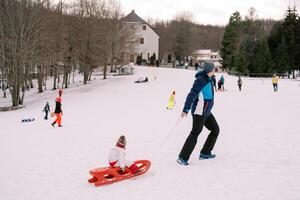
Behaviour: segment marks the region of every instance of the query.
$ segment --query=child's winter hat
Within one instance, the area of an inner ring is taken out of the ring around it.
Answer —
[[[121,135],[118,140],[117,142],[117,146],[120,146],[125,147],[126,143],[126,139],[124,135]]]
[[[209,73],[213,71],[214,71],[215,67],[213,63],[209,62],[204,62],[203,72],[205,73]]]

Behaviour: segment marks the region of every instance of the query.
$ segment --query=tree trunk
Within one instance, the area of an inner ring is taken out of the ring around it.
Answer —
[[[38,85],[38,92],[41,93],[43,92],[43,75],[42,66],[38,65],[40,66],[37,66],[38,72],[37,71],[38,75],[37,73]]]
[[[64,84],[64,88],[68,88],[68,74],[67,67],[65,67],[64,70],[64,75],[63,79],[64,81],[63,80]]]
[[[26,89],[25,91],[25,82],[22,87],[22,95],[19,102],[20,105],[23,105],[24,101],[25,93]]]
[[[16,82],[15,84],[11,86],[10,91],[12,99],[12,105],[13,107],[18,106],[20,101],[18,100],[20,99],[19,96],[19,90],[20,88],[18,83]]]
[[[56,90],[57,86],[56,87],[57,75],[57,69],[58,68],[54,67],[54,73],[53,86],[53,90]]]
[[[84,72],[84,84],[87,84],[89,73],[88,72]]]
[[[103,75],[103,79],[107,79],[107,65],[108,64],[104,63]]]

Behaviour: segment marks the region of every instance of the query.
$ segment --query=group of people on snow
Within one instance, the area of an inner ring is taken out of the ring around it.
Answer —
[[[57,122],[58,126],[58,127],[62,127],[62,123],[61,125],[62,119],[62,114],[63,116],[62,107],[62,94],[63,92],[60,88],[59,92],[59,96],[55,99],[55,108],[53,113],[51,113],[51,117],[57,116],[53,123],[50,124],[54,127]],[[45,111],[45,115],[44,119],[47,120],[48,120],[48,115],[50,112],[50,107],[49,102],[46,102],[46,104],[43,110],[44,113]]]
[[[216,155],[212,153],[218,137],[220,130],[218,123],[213,114],[212,109],[214,105],[214,92],[219,91],[224,91],[224,86],[225,80],[223,74],[217,82],[214,74],[215,68],[214,64],[210,62],[204,62],[203,70],[196,73],[193,85],[186,98],[181,115],[181,118],[185,118],[190,111],[192,115],[192,127],[190,132],[184,143],[176,161],[181,165],[188,165],[190,157],[197,143],[198,137],[205,126],[210,132],[199,154],[199,159],[210,159],[215,157]],[[121,171],[129,170],[132,173],[137,173],[140,169],[132,162],[125,159],[126,139],[124,135],[123,135],[118,138],[115,146],[109,151],[108,162],[110,167],[120,167]],[[61,106],[62,98],[62,90],[59,90],[59,95],[55,100],[55,112],[50,114],[57,117],[51,125],[54,126],[57,122],[58,127],[62,127],[61,122],[61,118],[63,114]],[[175,104],[175,90],[170,95],[167,107],[170,110],[174,108]],[[273,87],[275,92],[278,91],[278,78],[275,74],[272,78]],[[45,120],[47,120],[50,109],[49,103],[47,102],[43,110],[45,113]],[[150,81],[147,76],[144,78],[142,77],[134,83],[142,83]],[[241,91],[243,82],[239,75],[237,83],[240,92]]]

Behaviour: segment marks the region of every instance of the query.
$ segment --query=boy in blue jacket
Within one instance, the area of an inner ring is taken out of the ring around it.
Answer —
[[[214,102],[214,90],[212,80],[211,78],[214,74],[215,67],[213,63],[209,62],[204,62],[204,66],[203,71],[198,72],[192,88],[187,96],[184,107],[182,112],[181,117],[186,117],[190,109],[192,114],[193,120],[193,126],[191,131],[184,144],[177,160],[178,163],[182,165],[188,165],[188,161],[197,143],[197,139],[203,128],[204,125],[210,132],[202,149],[199,156],[199,159],[208,159],[216,157],[211,152],[213,149],[219,133],[219,128],[218,124],[216,120],[211,112]]]

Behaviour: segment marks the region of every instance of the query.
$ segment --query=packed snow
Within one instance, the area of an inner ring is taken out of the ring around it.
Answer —
[[[180,116],[185,99],[193,83],[195,71],[191,70],[142,67],[135,67],[135,74],[131,76],[109,76],[107,80],[95,79],[87,85],[81,85],[64,90],[62,105],[64,114],[62,118],[63,128],[54,128],[50,125],[53,119],[44,120],[43,108],[48,100],[53,112],[57,91],[48,91],[43,94],[28,95],[25,100],[26,107],[19,110],[0,113],[1,124],[0,133],[0,200],[62,200],[101,199],[118,200],[122,199],[135,200],[201,199],[210,200],[300,200],[300,158],[300,128],[299,124],[300,108],[300,86],[298,80],[279,80],[279,91],[275,94],[270,78],[243,78],[242,92],[238,92],[237,77],[225,75],[225,91],[215,93],[215,105],[212,111],[220,126],[220,133],[213,152],[218,156],[213,160],[198,160],[199,152],[208,134],[205,127],[198,139],[198,143],[191,157],[189,166],[181,166],[176,161],[179,152],[191,129],[191,115],[181,120]],[[149,159],[152,163],[150,170],[144,175],[103,187],[95,187],[86,181],[90,178],[89,170],[107,165],[107,153],[115,144],[118,137],[123,134],[127,137],[127,151],[126,156],[128,160]],[[173,110],[166,109],[169,97],[174,89],[176,93],[176,104]],[[148,76],[150,83],[133,83],[142,76]],[[32,118],[36,121],[21,124],[21,119]],[[217,73],[217,80],[222,75]]]

